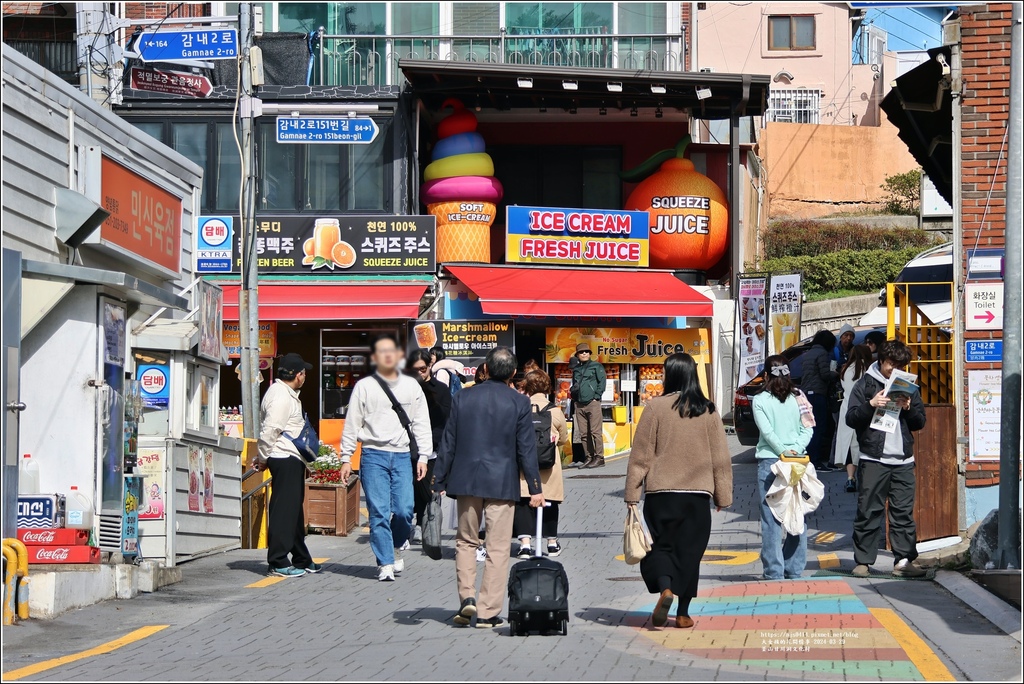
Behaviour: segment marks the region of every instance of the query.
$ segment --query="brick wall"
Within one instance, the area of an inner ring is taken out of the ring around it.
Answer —
[[[960,8],[963,91],[961,132],[963,260],[966,274],[967,249],[1001,247],[1005,244],[1006,216],[1007,128],[1009,112],[1009,90],[1011,5],[1006,3]],[[967,486],[991,485],[998,482],[998,461],[967,463]],[[965,434],[969,434],[969,399],[967,389],[967,371],[979,369],[999,369],[1001,364],[966,363],[963,398]],[[1001,339],[1002,332],[967,332],[964,339],[973,340]]]
[[[125,4],[125,16],[129,19],[162,19],[166,17],[173,17],[177,18],[211,16],[211,8],[210,3],[195,3],[185,2],[181,3],[143,2],[130,2]]]
[[[691,71],[691,49],[696,28],[695,21],[692,21],[691,12],[692,3],[688,2],[681,2],[681,25],[686,27],[685,36],[685,43],[684,50],[685,54],[683,71]],[[671,31],[670,27],[666,28]]]

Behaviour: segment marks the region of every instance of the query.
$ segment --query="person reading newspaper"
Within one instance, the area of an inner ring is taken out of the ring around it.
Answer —
[[[855,567],[854,576],[867,577],[876,559],[887,503],[889,520],[889,541],[894,557],[893,575],[900,577],[922,577],[926,573],[916,562],[916,525],[913,517],[916,483],[912,433],[925,427],[926,417],[915,375],[904,372],[911,359],[910,349],[901,341],[891,340],[880,345],[878,358],[853,388],[846,417],[847,425],[856,432],[861,454],[858,467],[858,505],[853,534]]]

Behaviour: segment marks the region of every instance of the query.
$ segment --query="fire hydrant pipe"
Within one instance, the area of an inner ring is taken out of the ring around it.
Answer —
[[[4,579],[4,585],[5,591],[2,612],[2,624],[5,626],[13,625],[15,619],[16,581],[18,560],[16,551],[5,543],[2,548],[3,556],[6,561],[6,569]]]
[[[17,590],[14,598],[16,611],[18,618],[23,619],[29,619],[29,590],[28,567],[28,551],[24,543],[17,539],[3,539],[3,547],[14,552],[17,560],[15,568],[15,574],[18,579],[16,583]]]

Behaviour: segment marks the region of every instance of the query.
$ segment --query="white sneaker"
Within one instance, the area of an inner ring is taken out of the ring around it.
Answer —
[[[481,563],[486,561],[487,555],[485,547],[479,546],[476,551],[476,560]]]
[[[416,525],[413,530],[411,542],[415,544],[422,544],[422,529],[420,525]]]
[[[409,540],[406,540],[402,545],[395,550],[398,551],[404,551],[408,550],[411,546]]]
[[[378,581],[382,582],[389,581],[395,581],[395,565],[384,565],[379,567],[378,572]]]
[[[405,563],[403,555],[403,551],[409,548],[409,544],[407,540],[401,547],[394,549],[394,564],[393,564],[395,575],[399,574],[403,572],[405,568]]]

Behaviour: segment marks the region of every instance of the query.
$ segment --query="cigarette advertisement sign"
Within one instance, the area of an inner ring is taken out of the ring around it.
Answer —
[[[758,375],[764,367],[767,335],[766,303],[767,277],[739,277],[740,297],[737,308],[739,348],[739,384],[744,384]]]
[[[787,274],[785,275],[772,275],[770,283],[770,297],[769,324],[772,346],[770,350],[770,354],[777,354],[800,341],[801,313],[801,305],[802,299],[800,274]]]
[[[647,212],[631,211],[509,206],[507,210],[507,262],[632,267],[647,267],[649,262],[649,232]]]
[[[420,320],[409,322],[409,351],[440,346],[444,349],[447,358],[455,360],[466,366],[467,374],[475,373],[476,367],[481,364],[489,351],[499,346],[504,346],[514,350],[514,324],[512,320]]]
[[[286,216],[258,216],[256,220],[256,254],[259,273],[328,275],[373,274],[432,273],[436,270],[435,247],[435,218],[431,216],[373,216],[339,215],[330,217]],[[232,272],[241,273],[241,233],[239,229],[233,246]]]
[[[600,328],[563,327],[546,329],[546,362],[551,363],[565,363],[575,354],[576,346],[581,343],[588,343],[593,353],[593,360],[603,363],[648,364],[661,364],[673,353],[688,353],[699,363],[710,363],[710,337],[708,329]]]

